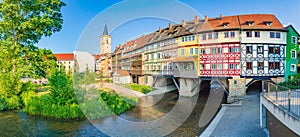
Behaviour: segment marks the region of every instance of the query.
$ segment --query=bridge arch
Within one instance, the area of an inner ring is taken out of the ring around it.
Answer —
[[[246,95],[249,95],[258,94],[262,92],[262,80],[254,80],[253,78],[253,80],[249,82],[246,86]]]

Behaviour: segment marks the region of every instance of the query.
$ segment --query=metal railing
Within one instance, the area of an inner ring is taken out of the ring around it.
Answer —
[[[265,95],[270,99],[276,103],[282,108],[294,115],[300,118],[300,89],[291,89],[287,87],[282,86],[272,83],[268,82],[266,87],[267,91],[267,92],[263,94]]]

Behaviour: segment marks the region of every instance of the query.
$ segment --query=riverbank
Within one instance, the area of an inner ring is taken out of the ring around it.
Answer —
[[[257,94],[253,95],[249,95],[244,97],[242,101],[242,105],[239,107],[222,106],[222,108],[214,119],[206,129],[200,136],[201,137],[234,137],[247,136],[263,137],[267,137],[267,136],[263,130],[259,125],[259,96],[260,95]]]

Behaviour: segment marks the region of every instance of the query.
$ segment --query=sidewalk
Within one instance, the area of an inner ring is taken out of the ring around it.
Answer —
[[[260,129],[259,122],[259,110],[260,112],[259,103],[259,95],[248,95],[250,96],[245,96],[243,100],[242,101],[242,106],[240,107],[233,107],[223,106],[222,108],[214,119],[207,128],[200,136],[201,137],[267,137],[265,133],[261,127]]]
[[[108,83],[103,83],[103,87],[106,88],[114,90],[119,94],[121,94],[130,96],[135,97],[141,97],[146,95],[142,93],[137,91],[126,88],[122,86],[116,85],[118,84]],[[100,87],[99,86],[98,83],[96,86]]]

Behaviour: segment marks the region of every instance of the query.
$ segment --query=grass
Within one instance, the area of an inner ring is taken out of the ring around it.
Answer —
[[[132,84],[126,84],[121,86],[123,86],[130,89],[140,92],[146,94],[153,90],[155,90],[149,86],[147,86],[139,85],[134,83]]]

